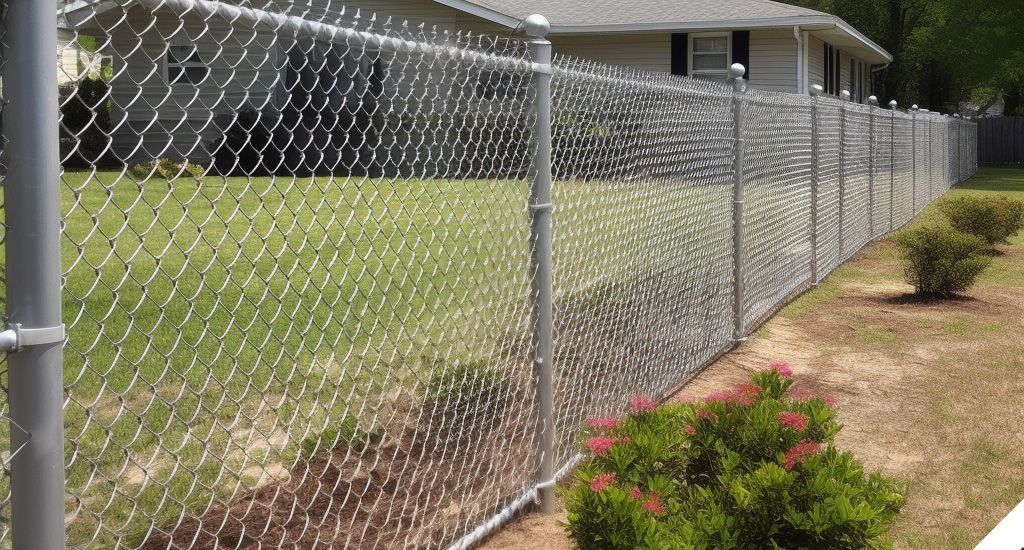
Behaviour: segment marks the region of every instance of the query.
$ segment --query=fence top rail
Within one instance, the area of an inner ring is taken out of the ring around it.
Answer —
[[[303,37],[351,47],[422,56],[426,59],[449,60],[490,70],[499,69],[528,73],[533,67],[529,60],[524,41],[516,38],[499,39],[488,45],[471,43],[485,36],[481,34],[438,32],[435,37],[421,36],[413,38],[411,31],[401,32],[396,31],[374,32],[323,21],[213,0],[85,0],[70,4],[57,12],[73,28],[88,27],[97,15],[112,9],[127,9],[134,5],[140,6],[151,12],[167,9],[177,17],[196,16],[204,20],[218,17],[233,25],[243,23],[249,26],[263,28],[278,36],[297,38]]]

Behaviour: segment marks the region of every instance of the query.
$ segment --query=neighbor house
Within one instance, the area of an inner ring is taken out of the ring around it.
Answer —
[[[461,31],[508,36],[528,14],[539,13],[549,18],[554,51],[602,62],[695,77],[725,80],[732,62],[744,64],[751,88],[805,94],[812,84],[821,84],[829,95],[849,90],[854,101],[864,102],[871,93],[875,73],[892,61],[891,55],[837,16],[766,0],[488,0],[352,0],[342,9],[330,0],[270,3],[268,10],[346,26],[358,17],[360,28],[406,25],[433,33]],[[318,90],[309,91],[335,110],[348,100],[365,101],[366,90],[389,88],[388,65],[400,60],[381,55],[366,56],[355,50],[282,40],[248,23],[230,23],[222,17],[209,17],[186,9],[194,0],[77,0],[61,10],[79,33],[96,35],[113,62],[112,93],[114,149],[121,158],[202,157],[209,141],[225,130],[212,119],[243,108],[280,110],[308,76],[309,67],[331,65],[330,78],[316,77]],[[447,92],[437,87],[431,91],[404,89],[382,95],[435,100]]]

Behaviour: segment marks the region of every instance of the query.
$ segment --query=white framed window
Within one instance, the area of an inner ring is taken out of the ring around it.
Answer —
[[[169,44],[165,59],[165,75],[169,84],[197,85],[205,79],[211,70],[208,65],[201,57],[195,44]]]
[[[728,79],[731,56],[731,33],[726,32],[722,33],[702,33],[698,34],[690,33],[689,38],[689,60],[690,74],[695,77],[722,80]]]

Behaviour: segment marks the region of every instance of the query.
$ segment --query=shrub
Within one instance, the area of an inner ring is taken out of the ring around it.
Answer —
[[[686,403],[678,401],[658,407],[632,407],[632,415],[622,419],[591,419],[585,444],[590,457],[577,471],[571,487],[565,490],[569,533],[580,548],[868,548],[885,546],[881,538],[893,522],[904,500],[897,484],[877,474],[865,475],[861,464],[849,453],[836,450],[833,439],[840,429],[829,398],[812,397],[791,390],[792,380],[787,366],[777,364],[730,391],[711,394],[701,401]]]
[[[960,231],[978,237],[990,246],[1005,242],[1009,237],[1017,234],[1022,228],[1022,214],[1024,214],[1024,203],[1003,197],[985,197],[965,195],[945,200],[940,205],[941,210],[949,220],[951,226]]]
[[[499,372],[484,361],[460,362],[454,365],[436,364],[426,390],[426,401],[442,412],[449,419],[471,419],[479,417],[495,418],[502,396],[507,393],[507,384]]]
[[[186,160],[178,161],[167,158],[160,159],[138,162],[129,167],[128,174],[136,181],[143,181],[152,177],[157,176],[170,181],[186,176],[199,181],[205,174],[205,169],[200,165],[191,163]]]
[[[929,297],[948,297],[965,290],[972,286],[977,277],[990,264],[990,259],[983,255],[985,244],[977,237],[939,226],[924,226],[902,232],[895,237],[896,243],[901,247],[906,279],[908,283],[914,286],[917,294]]]
[[[343,420],[337,428],[328,428],[318,435],[308,437],[301,442],[302,456],[309,457],[318,452],[329,452],[344,446],[356,452],[364,451],[370,444],[378,443],[381,439],[381,434],[374,432],[368,432],[359,427],[355,419],[350,417]]]
[[[59,138],[62,163],[67,167],[108,166],[116,165],[118,161],[108,150],[111,141],[109,136],[112,131],[109,84],[100,78],[86,78],[79,82],[60,86],[58,93],[60,105],[60,125]]]

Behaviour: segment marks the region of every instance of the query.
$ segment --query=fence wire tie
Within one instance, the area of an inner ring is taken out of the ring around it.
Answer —
[[[32,434],[22,427],[10,417],[5,415],[0,415],[0,420],[5,420],[13,427],[26,436],[24,442],[12,451],[5,452],[6,456],[2,456],[2,466],[5,471],[9,472],[11,462],[16,455],[30,443]]]
[[[549,212],[553,210],[553,203],[544,203],[542,204],[534,204],[529,206],[530,211],[536,213]]]

